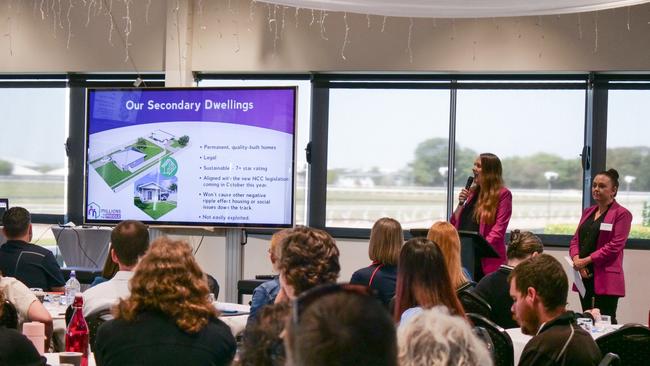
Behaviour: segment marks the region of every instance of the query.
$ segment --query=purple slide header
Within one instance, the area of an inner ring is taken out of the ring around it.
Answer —
[[[290,134],[294,134],[295,112],[295,88],[263,88],[217,89],[213,88],[163,89],[104,89],[90,90],[88,101],[88,132],[91,134],[116,128],[159,122],[219,122],[253,126],[276,130]]]

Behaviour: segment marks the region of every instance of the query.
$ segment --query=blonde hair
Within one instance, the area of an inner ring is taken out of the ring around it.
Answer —
[[[474,217],[479,223],[492,224],[496,221],[496,213],[499,201],[499,197],[500,191],[504,184],[502,176],[502,167],[500,159],[496,155],[489,153],[484,153],[479,156],[481,164],[481,177],[479,197],[475,207]]]
[[[437,244],[441,251],[447,266],[452,284],[456,289],[468,281],[462,270],[460,251],[460,239],[457,231],[453,225],[447,222],[441,221],[433,224],[428,231],[427,238]]]
[[[373,261],[381,263],[385,265],[397,265],[398,260],[401,247],[404,242],[402,227],[398,221],[391,218],[385,217],[376,221],[371,231],[369,245],[369,258]]]
[[[276,232],[272,235],[270,242],[269,254],[270,254],[271,261],[275,270],[277,271],[276,264],[279,261],[281,253],[281,248],[280,243],[290,234],[292,229],[283,229]]]
[[[422,365],[435,366],[492,366],[491,357],[485,345],[473,332],[467,321],[462,317],[450,315],[447,309],[441,305],[430,309],[426,309],[409,319],[398,328],[398,358],[400,366],[418,366]]]
[[[208,299],[209,288],[203,272],[194,258],[191,248],[187,242],[172,240],[166,237],[162,237],[155,240],[148,251],[138,264],[133,277],[130,281],[131,294],[129,298],[120,300],[113,310],[116,318],[122,318],[128,321],[134,321],[140,313],[147,311],[156,311],[164,314],[175,321],[179,328],[188,333],[196,333],[205,327],[212,318],[216,318],[219,314],[215,308]]]

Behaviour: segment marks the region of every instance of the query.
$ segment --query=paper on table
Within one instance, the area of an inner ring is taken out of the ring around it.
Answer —
[[[573,269],[573,263],[572,259],[568,256],[564,256],[565,259],[573,270],[574,274],[574,283],[580,295],[580,296],[584,298],[586,291],[582,278],[578,270]]]

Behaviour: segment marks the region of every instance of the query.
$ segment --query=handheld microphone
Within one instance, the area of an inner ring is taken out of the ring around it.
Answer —
[[[465,189],[468,190],[470,189],[472,184],[474,180],[474,176],[469,176],[466,182]],[[466,201],[467,200],[463,200],[465,201],[459,202],[460,205],[464,205]]]

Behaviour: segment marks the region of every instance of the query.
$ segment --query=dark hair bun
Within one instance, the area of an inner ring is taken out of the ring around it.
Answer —
[[[616,180],[618,180],[619,176],[619,174],[616,169],[610,168],[607,172],[610,176]]]
[[[519,229],[515,229],[511,231],[510,238],[510,245],[517,245],[520,243],[522,236],[521,232]]]

